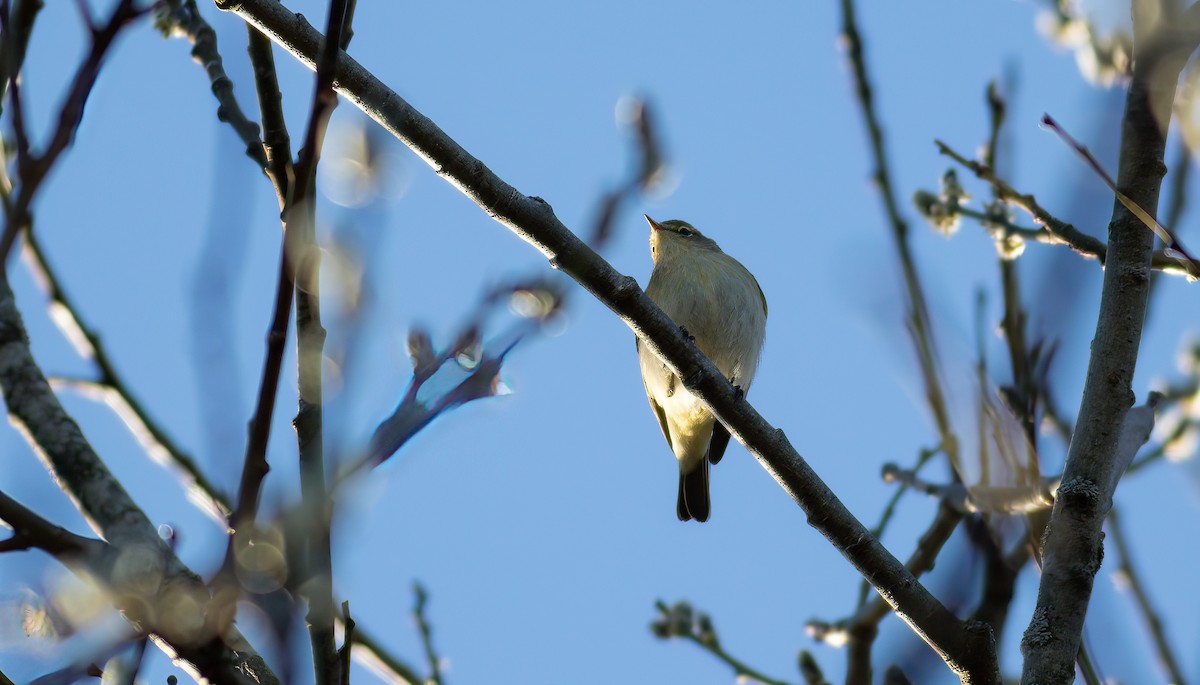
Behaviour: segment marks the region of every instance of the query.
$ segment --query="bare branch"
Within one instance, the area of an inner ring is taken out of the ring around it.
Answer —
[[[687,602],[679,602],[669,607],[660,600],[654,604],[660,615],[651,623],[651,631],[661,639],[682,638],[697,645],[730,667],[734,672],[739,682],[756,682],[765,685],[790,685],[786,682],[769,677],[727,652],[720,644],[710,617],[702,612],[695,612]]]
[[[1083,625],[1102,551],[1102,525],[1124,466],[1118,463],[1119,427],[1134,401],[1132,383],[1145,315],[1154,236],[1124,204],[1116,203],[1110,225],[1100,308],[1079,415],[1046,539],[1042,577],[1034,615],[1021,643],[1025,658],[1021,683],[1051,685],[1073,681],[1073,662],[1079,652]],[[1167,36],[1149,32],[1135,11],[1135,66],[1127,96],[1116,187],[1133,203],[1149,212],[1156,212],[1164,169],[1163,155],[1177,78],[1199,35],[1193,30],[1192,42],[1182,51],[1172,28]],[[1171,44],[1170,51],[1155,43],[1158,39]],[[1182,22],[1194,29],[1194,20]]]

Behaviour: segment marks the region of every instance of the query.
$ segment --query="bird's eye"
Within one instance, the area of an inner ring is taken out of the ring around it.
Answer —
[[[692,236],[693,232],[686,228],[680,228],[678,232],[680,236],[688,237]]]

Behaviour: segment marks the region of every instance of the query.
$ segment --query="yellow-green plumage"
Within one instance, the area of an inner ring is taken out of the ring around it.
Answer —
[[[645,293],[694,339],[697,346],[735,386],[747,391],[755,373],[764,339],[767,310],[765,296],[749,271],[691,225],[678,219],[657,223],[646,216],[652,228],[650,239],[654,267]],[[706,521],[710,513],[708,466],[721,460],[730,435],[654,354],[638,344],[639,361],[648,398],[665,437],[679,463],[680,473],[677,513],[681,520]]]

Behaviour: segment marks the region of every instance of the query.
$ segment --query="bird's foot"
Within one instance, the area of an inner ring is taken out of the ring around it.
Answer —
[[[683,336],[690,342],[695,343],[695,337],[689,333],[688,329],[684,326],[680,326],[680,330]]]

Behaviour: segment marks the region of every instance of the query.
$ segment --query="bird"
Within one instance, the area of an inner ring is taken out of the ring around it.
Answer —
[[[643,214],[650,226],[650,248],[654,265],[645,291],[647,296],[668,315],[741,393],[746,393],[756,372],[765,338],[767,307],[766,297],[754,276],[737,260],[723,252],[716,242],[685,221],[671,219],[660,223]],[[657,356],[638,340],[637,345],[640,368],[647,396],[663,434],[679,465],[677,515],[680,521],[706,522],[710,516],[709,465],[718,463],[727,449],[730,434]]]

